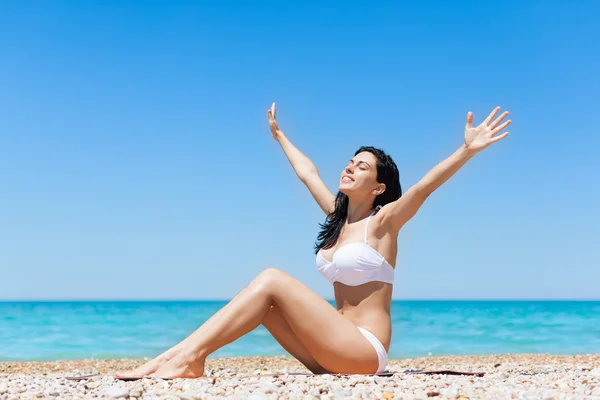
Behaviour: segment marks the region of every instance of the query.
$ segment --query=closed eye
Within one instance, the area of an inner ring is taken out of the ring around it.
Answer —
[[[370,165],[365,161],[359,161],[358,164],[359,168],[364,171],[368,170],[370,167]],[[355,162],[353,159],[349,160],[348,165],[353,165]]]
[[[360,168],[364,170],[366,170],[371,167],[370,166],[367,162],[363,161],[361,161],[358,163]]]

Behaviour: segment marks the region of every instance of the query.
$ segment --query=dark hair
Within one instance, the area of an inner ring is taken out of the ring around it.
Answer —
[[[385,184],[386,188],[384,192],[376,197],[374,202],[373,207],[382,206],[392,202],[400,198],[402,194],[399,177],[398,168],[390,156],[382,150],[369,146],[362,146],[355,152],[355,156],[362,152],[371,152],[376,158],[377,182]],[[339,191],[335,200],[335,208],[333,212],[328,215],[324,224],[320,224],[321,230],[318,236],[315,246],[315,254],[321,249],[327,249],[333,247],[336,243],[347,218],[349,201],[348,196]]]

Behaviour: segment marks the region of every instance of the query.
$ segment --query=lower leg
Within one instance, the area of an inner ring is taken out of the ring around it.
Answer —
[[[260,325],[268,313],[272,303],[272,298],[270,290],[270,283],[265,279],[257,279],[220,311],[195,332],[173,349],[178,348],[170,361],[156,371],[157,376],[166,378],[177,377],[194,377],[201,376],[204,372],[204,361],[209,354],[253,330]]]
[[[203,324],[191,334],[179,343],[137,368],[126,372],[118,372],[114,375],[118,378],[123,378],[142,377],[154,373],[161,367],[191,345],[195,341],[196,341],[203,336],[207,326],[213,325],[222,318],[223,315],[226,311],[237,298],[245,292],[243,291],[232,299],[229,303],[214,314]]]

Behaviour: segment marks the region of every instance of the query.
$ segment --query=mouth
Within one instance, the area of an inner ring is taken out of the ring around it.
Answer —
[[[341,178],[342,182],[354,182],[354,179],[349,176],[345,175]]]

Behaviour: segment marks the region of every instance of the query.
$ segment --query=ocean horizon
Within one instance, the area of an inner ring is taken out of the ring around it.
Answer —
[[[600,300],[394,300],[391,308],[393,332],[389,358],[404,358],[451,355],[524,354],[581,354],[600,353]],[[222,300],[141,300],[62,300],[44,301],[0,301],[0,361],[44,361],[85,359],[150,358],[159,354],[189,335],[228,301]],[[210,357],[261,356],[289,356],[263,326],[214,353]]]

